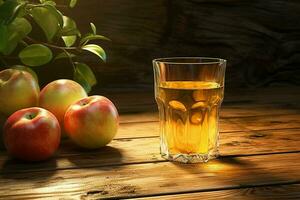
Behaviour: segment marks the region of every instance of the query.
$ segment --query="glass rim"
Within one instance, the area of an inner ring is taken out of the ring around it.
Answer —
[[[226,60],[221,58],[209,57],[163,57],[161,58],[157,58],[152,61],[154,63],[174,64],[179,65],[185,65],[189,64],[198,65],[217,64],[224,64],[228,61]],[[188,62],[189,59],[193,59],[206,60],[205,62]],[[187,62],[183,61],[186,60],[187,60]],[[175,61],[178,60],[180,61]]]

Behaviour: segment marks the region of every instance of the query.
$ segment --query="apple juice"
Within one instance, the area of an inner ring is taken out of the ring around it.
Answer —
[[[191,81],[168,81],[166,82],[162,82],[158,88],[156,99],[159,108],[160,118],[161,149],[162,155],[183,154],[200,154],[205,155],[212,154],[216,154],[218,143],[218,126],[219,108],[223,99],[224,88],[215,82]]]

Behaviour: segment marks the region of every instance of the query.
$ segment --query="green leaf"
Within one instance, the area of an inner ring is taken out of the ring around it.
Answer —
[[[46,5],[50,5],[54,7],[55,5],[56,7],[56,3],[55,2],[51,0],[48,0],[43,3]]]
[[[63,28],[61,32],[62,38],[66,46],[69,47],[73,45],[76,41],[78,33],[79,34],[80,34],[77,28],[75,21],[70,18],[66,16],[63,16]]]
[[[22,36],[23,37],[24,37],[31,32],[32,28],[31,24],[30,23],[27,19],[23,18],[17,18],[8,26],[8,30],[11,35],[14,31],[15,32]]]
[[[52,57],[52,53],[50,49],[47,47],[43,45],[39,44],[33,44],[29,46],[24,48],[19,54],[19,57],[24,64],[30,66],[38,66],[43,65],[51,61]]]
[[[90,92],[92,87],[83,77],[77,70],[75,70],[73,76],[73,80],[80,84],[83,87],[87,94]]]
[[[49,9],[53,11],[53,12],[56,16],[59,22],[60,29],[61,28],[63,27],[63,22],[64,24],[63,19],[63,14],[58,10],[57,10],[55,6],[49,6]]]
[[[5,2],[2,0],[0,0],[0,6]]]
[[[81,45],[85,44],[91,40],[105,40],[110,41],[110,39],[106,37],[101,35],[88,34],[84,36],[80,41],[80,45]]]
[[[5,38],[6,42],[5,46],[2,47],[0,44],[0,50],[3,54],[8,55],[14,51],[18,44],[24,37],[30,33],[32,29],[31,25],[28,20],[27,20],[24,18],[16,18],[12,23],[7,26],[7,30],[6,34],[7,34]],[[0,29],[1,31],[1,27]]]
[[[31,74],[38,83],[38,77],[36,73],[30,68],[22,65],[15,65],[9,68],[20,70],[25,71]]]
[[[72,36],[76,35],[80,36],[80,33],[78,29],[77,28],[75,21],[70,18],[66,16],[63,16],[63,27],[61,33],[62,36]]]
[[[20,17],[18,18],[24,17],[27,13],[26,9],[26,5],[27,4],[23,3],[21,4],[16,8],[14,13],[15,15],[12,19],[16,18],[14,17]]]
[[[76,70],[84,77],[91,86],[93,86],[98,83],[97,82],[96,78],[93,72],[89,66],[83,63],[77,63],[76,61],[75,66]]]
[[[40,0],[40,3],[44,5],[47,5],[56,6],[56,4],[54,0]]]
[[[74,36],[62,36],[62,38],[64,42],[67,47],[71,47],[76,41],[77,40],[77,36],[76,35]]]
[[[93,34],[97,35],[96,34],[97,31],[96,30],[96,25],[95,27],[94,23],[90,23],[91,28],[93,32]]]
[[[3,2],[0,7],[0,24],[9,24],[14,18],[15,14],[15,10],[20,4],[15,0],[7,0]]]
[[[7,32],[7,26],[3,24],[0,24],[0,52],[3,52],[7,44],[8,33]]]
[[[72,58],[76,56],[77,55],[67,52],[63,52],[57,55],[56,56],[54,59],[55,60],[67,58],[71,57]]]
[[[17,5],[13,11],[12,16],[7,20],[7,24],[11,23],[16,17],[23,17],[25,14],[25,3],[20,3],[22,4]]]
[[[63,31],[59,34],[62,36],[73,36],[77,35],[77,36],[81,37],[81,34],[78,29],[73,29],[75,30],[71,30],[67,32],[68,31]]]
[[[75,66],[74,77],[73,77],[75,81],[82,85],[82,86],[86,91],[88,94],[91,90],[91,87],[95,85],[97,82],[96,78],[94,74],[88,65],[87,65],[83,63],[75,63]]]
[[[75,6],[77,2],[77,0],[70,0],[69,6],[72,8],[75,7]]]
[[[41,27],[45,34],[48,41],[51,41],[53,38],[57,33],[61,26],[63,26],[63,18],[60,12],[56,10],[56,8],[50,5],[42,5],[44,6],[34,7],[31,10],[31,15],[37,24]]]
[[[106,54],[104,50],[99,46],[94,44],[90,44],[83,46],[82,49],[90,52],[96,55],[101,59],[104,61],[106,61]]]

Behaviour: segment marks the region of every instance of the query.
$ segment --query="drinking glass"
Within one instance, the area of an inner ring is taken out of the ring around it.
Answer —
[[[168,160],[189,163],[205,162],[218,156],[219,118],[219,113],[224,94],[224,80],[225,76],[226,60],[217,58],[197,57],[175,57],[173,58],[161,58],[153,60],[154,79],[155,89],[155,98],[158,106],[159,114],[160,138],[160,150],[162,157]]]

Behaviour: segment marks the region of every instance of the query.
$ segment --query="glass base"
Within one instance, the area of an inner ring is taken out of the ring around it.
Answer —
[[[165,159],[170,160],[168,161],[173,161],[183,163],[204,163],[209,161],[209,160],[217,158],[219,156],[219,152],[218,151],[214,151],[207,154],[169,154],[161,153],[161,156]]]

